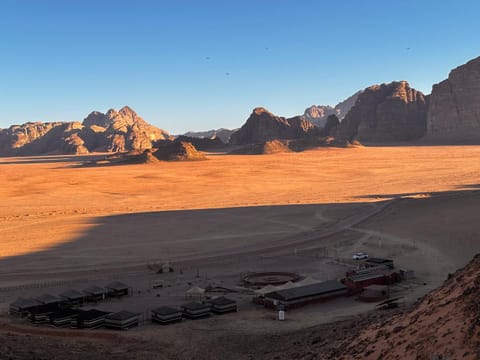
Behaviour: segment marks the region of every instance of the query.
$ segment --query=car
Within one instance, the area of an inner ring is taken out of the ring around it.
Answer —
[[[369,257],[367,253],[359,252],[355,253],[352,257],[352,259],[357,260],[367,259]]]

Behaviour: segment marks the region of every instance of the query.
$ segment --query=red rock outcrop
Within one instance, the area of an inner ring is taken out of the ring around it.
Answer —
[[[91,148],[98,151],[106,151],[117,152],[148,149],[152,148],[152,143],[159,140],[164,140],[172,138],[167,132],[149,124],[139,116],[137,113],[127,106],[117,111],[113,109],[108,110],[106,114],[95,111],[89,114],[82,124],[92,132],[103,134],[100,137],[96,136],[94,141],[88,141]]]
[[[431,94],[427,120],[427,132],[426,139],[430,141],[444,143],[480,143],[480,56],[459,67],[451,71],[447,80],[445,80],[433,86]]]
[[[341,123],[336,137],[350,141],[357,140],[361,142],[384,142],[409,141],[421,138],[426,133],[426,122],[428,99],[424,94],[410,87],[406,80],[387,84],[375,85],[366,89],[359,95],[355,104],[350,110]]]
[[[310,122],[299,116],[287,119],[287,118],[276,116],[263,108],[259,107],[254,109],[252,113],[243,126],[237,131],[230,136],[230,143],[236,145],[258,143],[278,139],[291,139],[302,138],[306,136],[318,133],[319,129]]]
[[[154,142],[172,138],[167,132],[149,124],[140,117],[130,107],[123,107],[118,112],[112,109],[105,114],[98,112],[93,112],[82,122],[26,123],[22,125],[14,125],[7,129],[0,129],[0,156],[13,156],[51,154],[83,154],[94,151],[122,152],[133,150],[143,150],[152,148]]]
[[[152,151],[153,156],[160,160],[169,161],[190,161],[205,160],[206,158],[203,154],[196,149],[192,144],[188,142],[174,141],[166,141],[159,145],[158,149]]]

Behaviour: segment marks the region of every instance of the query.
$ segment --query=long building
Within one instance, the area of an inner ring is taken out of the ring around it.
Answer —
[[[348,290],[346,286],[337,280],[328,280],[328,281],[280,290],[275,291],[265,294],[264,303],[266,307],[276,308],[280,305],[286,309],[289,309],[303,306],[309,303],[324,301],[331,298],[342,296],[348,294]]]

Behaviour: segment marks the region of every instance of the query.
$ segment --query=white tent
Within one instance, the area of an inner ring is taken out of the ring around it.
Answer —
[[[201,298],[203,297],[206,290],[197,286],[195,286],[190,289],[186,291],[186,297],[189,298]]]

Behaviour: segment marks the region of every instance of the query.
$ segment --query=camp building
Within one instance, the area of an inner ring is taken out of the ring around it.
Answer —
[[[152,310],[152,322],[156,322],[162,324],[168,324],[182,320],[182,311],[178,309],[166,306],[163,306]]]
[[[139,325],[139,321],[140,315],[136,313],[134,313],[127,311],[121,311],[114,313],[110,314],[105,317],[105,326],[108,328],[120,330],[125,330]]]
[[[284,309],[289,309],[303,306],[309,303],[318,302],[331,298],[346,295],[348,291],[347,287],[339,281],[333,280],[328,280],[328,281],[280,290],[275,291],[265,294],[264,301],[266,307],[275,308],[279,305],[283,305]]]
[[[191,302],[187,304],[185,304],[181,307],[182,309],[183,316],[190,319],[196,319],[210,316],[210,311],[211,309],[210,304],[203,303],[199,302]]]
[[[237,310],[237,305],[236,301],[227,298],[222,296],[208,301],[211,305],[211,311],[217,314],[221,314],[231,312],[236,312]]]

